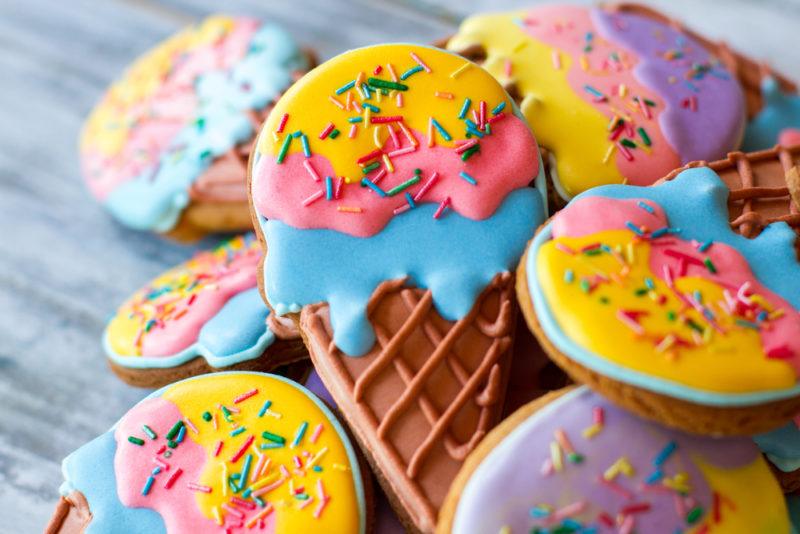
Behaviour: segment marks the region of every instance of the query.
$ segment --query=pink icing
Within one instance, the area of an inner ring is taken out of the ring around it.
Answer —
[[[671,147],[658,125],[659,116],[667,107],[663,98],[640,83],[634,75],[634,68],[638,61],[637,55],[617,44],[612,44],[599,37],[590,16],[590,11],[584,6],[540,6],[524,21],[523,29],[532,37],[572,56],[573,62],[568,75],[570,85],[578,96],[611,120],[613,116],[607,103],[595,102],[596,97],[583,88],[588,85],[602,92],[614,106],[632,117],[644,127],[652,141],[651,154],[643,156],[641,150],[637,150],[637,156],[631,161],[625,158],[618,148],[616,152],[616,166],[631,185],[650,185],[655,177],[662,176],[666,171],[681,166],[681,159]],[[631,96],[640,96],[655,102],[656,106],[651,108],[652,119],[648,120],[626,106],[623,100],[628,101]],[[600,69],[597,58],[608,58],[613,51],[623,56],[625,65],[604,59],[604,65],[614,72],[611,77],[605,73],[592,74],[592,69]],[[583,70],[578,58],[584,53],[587,33],[593,33],[592,52],[587,58],[590,67],[588,71]],[[623,83],[627,88],[627,97],[623,99],[618,97],[617,87]],[[633,139],[638,135],[634,130],[622,134]]]
[[[450,196],[450,208],[471,219],[480,220],[490,217],[510,191],[527,185],[538,173],[538,146],[527,125],[514,115],[507,114],[504,119],[492,125],[492,135],[481,142],[481,155],[463,162],[452,147],[426,147],[424,134],[413,131],[420,143],[415,152],[391,158],[395,171],[384,176],[377,184],[385,191],[411,178],[416,167],[423,170],[422,178],[419,183],[405,190],[414,196],[435,170],[439,176],[435,185],[421,198],[421,202],[438,203]],[[339,200],[328,201],[324,197],[307,206],[302,205],[304,200],[321,190],[325,191],[325,183],[314,181],[302,164],[309,161],[320,177],[337,176],[327,158],[315,153],[307,160],[302,153],[292,153],[280,164],[271,156],[262,157],[255,169],[252,191],[256,210],[268,219],[276,219],[296,228],[327,228],[360,237],[367,237],[378,233],[394,215],[394,209],[407,204],[403,193],[383,199],[370,189],[355,183],[343,186]],[[399,135],[401,146],[396,148],[390,139],[384,152],[412,146],[403,135]],[[358,214],[337,211],[337,206],[360,207],[364,211]],[[474,187],[458,175],[463,170],[479,182]]]
[[[664,266],[668,267],[676,279],[680,274],[680,260],[669,255],[668,251],[676,251],[701,261],[708,256],[718,271],[714,275],[703,265],[688,264],[683,276],[698,276],[716,283],[728,289],[734,296],[744,283],[749,283],[748,295],[759,294],[776,309],[785,311],[782,317],[770,320],[768,326],[759,329],[765,353],[769,354],[784,347],[788,348],[792,356],[786,360],[800,376],[800,313],[785,300],[761,284],[753,274],[747,261],[734,247],[716,241],[703,253],[698,252],[696,242],[691,242],[678,238],[679,234],[670,234],[664,237],[650,240],[650,270],[657,277],[665,281]],[[575,201],[554,217],[552,228],[554,238],[562,236],[579,237],[603,231],[625,229],[627,221],[649,232],[670,226],[667,217],[660,205],[648,200],[632,199],[617,199],[595,196],[589,196]],[[639,202],[643,202],[652,208],[653,214],[639,206]]]
[[[244,252],[239,252],[227,266],[221,263],[215,268],[216,279],[212,282],[210,287],[197,293],[192,305],[188,305],[188,300],[192,297],[183,297],[177,305],[177,309],[185,309],[186,313],[177,320],[169,320],[161,322],[147,333],[142,339],[142,356],[172,356],[196,342],[201,328],[220,311],[230,298],[257,285],[257,268],[261,255],[260,250],[248,250]],[[208,260],[219,262],[215,257]],[[169,294],[164,298],[169,299]]]
[[[186,483],[199,481],[206,461],[206,451],[187,436],[173,451],[169,459],[156,453],[166,442],[164,438],[174,423],[183,418],[176,404],[159,397],[145,400],[128,412],[118,425],[115,432],[117,446],[114,461],[118,495],[122,504],[128,507],[144,507],[157,511],[164,520],[167,532],[206,532],[216,527],[211,520],[203,516],[197,506],[195,493],[186,487]],[[142,490],[148,477],[157,465],[153,460],[155,456],[170,465],[170,469],[155,475],[155,480],[148,495],[142,495]],[[169,490],[164,487],[165,483],[178,467],[184,471]],[[142,424],[150,426],[158,436],[158,440],[151,440],[143,435]],[[128,442],[128,436],[141,436],[145,442],[142,447]]]
[[[104,200],[118,185],[129,180],[150,168],[154,170],[159,158],[166,150],[175,136],[195,118],[197,103],[193,82],[200,75],[212,70],[228,70],[246,55],[252,37],[261,23],[253,19],[237,18],[233,29],[221,39],[196,47],[173,59],[172,70],[157,89],[143,100],[125,109],[119,109],[119,113],[130,119],[135,118],[135,123],[129,127],[127,139],[120,152],[110,155],[105,154],[90,146],[84,146],[82,150],[82,167],[91,190],[100,200]],[[107,106],[110,102],[104,101],[100,105]]]
[[[800,145],[800,129],[794,128],[787,128],[779,132],[778,143],[783,146],[787,146]]]

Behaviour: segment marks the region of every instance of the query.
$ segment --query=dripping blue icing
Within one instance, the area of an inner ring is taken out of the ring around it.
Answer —
[[[800,278],[800,267],[794,249],[795,233],[785,222],[774,223],[765,228],[759,236],[753,239],[748,239],[732,231],[728,222],[727,201],[729,190],[715,173],[706,166],[683,171],[673,180],[651,187],[612,185],[598,187],[577,196],[573,201],[592,196],[621,199],[640,198],[657,202],[664,210],[672,227],[681,228],[681,238],[692,240],[721,242],[737,249],[747,260],[753,273],[762,284],[785,299],[796,309],[800,309],[800,292],[797,282]],[[527,256],[526,271],[529,288],[537,317],[546,335],[560,351],[580,363],[611,378],[662,394],[707,405],[726,406],[752,405],[797,396],[800,392],[800,385],[785,389],[770,391],[729,394],[695,389],[678,383],[648,375],[611,362],[578,345],[561,330],[538,283],[536,260],[540,247],[553,236],[549,224],[534,238]]]
[[[232,297],[201,329],[195,343],[176,354],[162,357],[121,355],[113,350],[106,334],[103,339],[103,346],[108,357],[118,365],[131,368],[170,368],[179,366],[201,355],[212,367],[221,368],[259,357],[275,340],[274,334],[267,328],[266,321],[269,311],[262,299],[256,286]]]
[[[332,230],[296,229],[280,221],[260,219],[260,224],[270,248],[263,266],[267,299],[278,314],[298,311],[305,305],[328,301],[336,346],[348,355],[359,356],[369,351],[375,343],[375,335],[366,316],[367,302],[378,285],[385,281],[408,277],[410,284],[431,290],[436,310],[447,320],[457,320],[468,313],[477,297],[496,274],[514,269],[528,241],[544,218],[541,195],[536,188],[521,188],[510,193],[492,216],[485,220],[471,220],[451,211],[435,222],[432,218],[437,206],[433,204],[423,204],[391,220],[381,232],[368,238],[355,237]]]
[[[114,189],[104,203],[114,216],[126,225],[136,229],[164,232],[173,228],[189,201],[188,190],[193,183],[210,165],[214,158],[226,152],[236,145],[249,139],[253,132],[253,127],[246,112],[252,109],[260,109],[276,99],[292,82],[291,72],[307,68],[307,59],[288,33],[273,25],[264,25],[253,35],[247,55],[228,72],[214,71],[206,73],[198,78],[195,87],[198,99],[197,116],[205,119],[201,128],[192,123],[183,128],[170,143],[170,148],[162,155],[157,169],[149,169]]]
[[[779,134],[785,129],[791,128],[800,129],[800,95],[782,92],[777,81],[774,77],[769,76],[764,78],[761,83],[761,90],[764,100],[764,107],[750,122],[746,127],[742,150],[752,151],[770,148],[777,144]]]
[[[800,430],[795,422],[793,421],[771,432],[757,435],[752,437],[761,450],[766,454],[770,461],[783,472],[790,472],[800,469]]]

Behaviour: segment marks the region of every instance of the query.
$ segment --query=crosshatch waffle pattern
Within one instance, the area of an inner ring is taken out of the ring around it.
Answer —
[[[314,362],[352,426],[359,440],[370,453],[383,479],[403,488],[400,493],[411,496],[404,504],[417,526],[428,525],[432,529],[449,486],[466,457],[498,420],[503,406],[516,312],[513,296],[513,275],[504,273],[495,278],[483,292],[467,316],[456,322],[445,321],[435,310],[431,292],[406,286],[403,279],[384,283],[374,293],[368,306],[367,315],[376,332],[377,344],[366,356],[349,358],[334,346],[327,304],[308,306],[302,311],[301,324],[311,343]]]
[[[686,168],[707,166],[716,172],[731,190],[728,203],[732,229],[749,238],[756,237],[768,224],[779,221],[786,222],[799,234],[795,245],[800,255],[800,161],[800,146],[788,147],[777,146],[771,149],[748,153],[733,152],[725,159],[709,163],[703,162],[693,162],[669,174],[666,179],[671,179]]]

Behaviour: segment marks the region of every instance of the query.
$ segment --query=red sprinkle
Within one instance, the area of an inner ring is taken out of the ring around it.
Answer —
[[[230,463],[236,463],[244,454],[248,448],[254,441],[254,435],[250,435],[239,450],[230,458]]]
[[[371,116],[369,121],[373,124],[391,123],[398,122],[403,122],[403,116]]]
[[[233,400],[234,404],[237,404],[246,400],[257,394],[258,394],[259,390],[257,388],[244,393],[243,393],[238,396]]]
[[[359,164],[365,163],[371,160],[379,158],[382,154],[382,149],[377,149],[359,158],[356,162]]]
[[[633,503],[622,508],[620,512],[623,515],[635,514],[649,511],[651,508],[651,504],[647,502],[640,503]]]
[[[281,133],[285,130],[284,129],[289,117],[288,113],[284,113],[284,114],[281,119],[278,127],[276,131],[277,133]]]
[[[334,123],[331,122],[325,127],[319,135],[319,140],[323,140],[328,137],[329,134],[333,131],[335,127]]]

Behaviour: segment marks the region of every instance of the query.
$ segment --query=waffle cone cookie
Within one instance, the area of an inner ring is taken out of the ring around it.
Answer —
[[[263,531],[275,534],[303,532],[369,532],[371,521],[371,493],[369,473],[364,470],[344,428],[322,401],[300,385],[277,375],[247,372],[229,372],[190,378],[158,390],[136,405],[107,432],[67,456],[62,465],[65,481],[61,488],[62,495],[45,533],[118,532],[149,534],[224,531],[235,533]]]
[[[736,55],[724,47],[707,41],[651,9],[627,4],[586,7],[563,5],[538,6],[515,12],[477,15],[467,18],[446,45],[448,49],[479,60],[515,97],[549,158],[548,169],[552,190],[558,194],[557,207],[581,192],[603,184],[625,183],[648,186],[675,168],[693,160],[714,160],[739,147],[746,122],[745,95],[732,67],[744,67]]]
[[[119,308],[106,327],[103,338],[103,344],[109,365],[118,376],[130,385],[155,388],[192,376],[222,370],[246,370],[269,371],[307,358],[308,354],[293,321],[270,314],[257,289],[258,264],[262,256],[261,244],[252,233],[226,241],[212,250],[199,253],[192,259],[164,273],[139,290]]]
[[[550,356],[573,377],[635,413],[687,431],[708,434],[756,434],[782,426],[800,410],[800,387],[797,380],[800,336],[800,266],[796,253],[796,206],[790,206],[788,189],[778,182],[792,176],[797,149],[776,149],[756,154],[732,154],[729,159],[704,166],[690,165],[654,187],[606,186],[581,195],[538,231],[519,267],[517,289],[523,314]]]
[[[444,506],[436,533],[503,532],[509,534],[533,532],[630,532],[659,534],[668,532],[787,533],[791,531],[787,507],[779,487],[752,441],[743,437],[718,438],[699,436],[673,430],[626,412],[585,387],[553,392],[524,406],[495,428],[469,457],[452,486]]]
[[[516,314],[511,270],[544,212],[541,188],[543,173],[535,139],[507,93],[487,72],[458,56],[427,46],[396,44],[356,49],[324,63],[290,89],[277,105],[261,132],[251,168],[251,200],[258,235],[267,243],[261,282],[264,297],[276,314],[294,316],[319,374],[350,426],[408,530],[432,532],[445,493],[463,460],[502,414]]]
[[[301,50],[291,37],[280,28],[251,19],[213,16],[174,35],[141,57],[110,88],[88,117],[82,133],[80,147],[82,167],[87,184],[92,193],[120,222],[135,229],[155,231],[181,241],[195,240],[211,232],[243,231],[251,228],[246,189],[246,164],[253,139],[278,96],[313,63],[312,55]]]

